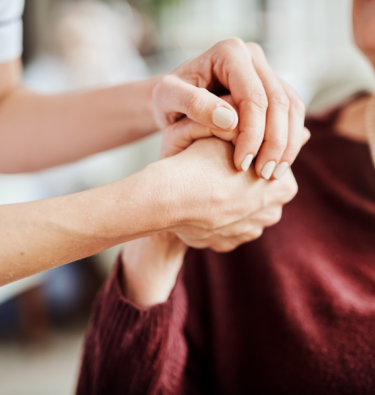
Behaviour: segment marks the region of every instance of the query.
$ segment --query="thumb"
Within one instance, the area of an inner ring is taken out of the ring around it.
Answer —
[[[232,130],[238,125],[238,118],[237,113],[231,105],[206,89],[197,87],[182,80],[176,76],[172,75],[167,75],[155,87],[153,93],[154,102],[159,114],[164,120],[164,124],[171,124],[183,114],[200,125],[220,130]]]
[[[163,138],[160,156],[160,160],[177,154],[189,147],[195,140],[215,136],[226,141],[233,141],[236,137],[238,133],[238,128],[235,128],[233,131],[221,132],[199,124],[185,117],[179,121],[167,127],[164,133]]]

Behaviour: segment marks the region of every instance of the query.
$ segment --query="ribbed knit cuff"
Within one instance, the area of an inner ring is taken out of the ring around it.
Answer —
[[[124,388],[127,394],[138,394],[149,393],[150,388],[163,388],[165,394],[175,394],[177,389],[181,384],[186,360],[187,350],[183,333],[187,311],[185,290],[180,277],[167,302],[144,309],[139,308],[124,298],[121,291],[122,264],[119,258],[106,285],[99,296],[93,311],[93,317],[87,334],[81,372],[77,394],[117,394],[124,393]]]

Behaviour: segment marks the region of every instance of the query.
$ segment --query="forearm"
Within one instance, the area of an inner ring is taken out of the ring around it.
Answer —
[[[144,237],[169,228],[175,221],[175,213],[167,211],[171,206],[165,195],[160,190],[159,182],[164,183],[158,165],[151,165],[142,171],[121,181],[88,191],[62,197],[21,204],[0,206],[0,285],[79,259],[92,255],[117,244],[139,237]]]
[[[152,91],[159,78],[127,84],[114,87],[79,93],[73,93],[49,96],[41,95],[27,91],[20,87],[7,90],[0,100],[0,172],[11,173],[32,171],[77,160],[86,156],[132,142],[145,136],[157,130],[152,111]]]

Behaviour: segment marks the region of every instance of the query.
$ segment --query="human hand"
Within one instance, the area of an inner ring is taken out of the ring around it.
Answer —
[[[203,54],[179,67],[176,71],[162,78],[153,90],[154,114],[159,127],[165,128],[173,124],[184,115],[199,124],[216,131],[232,131],[238,126],[239,133],[234,156],[234,162],[237,169],[247,171],[254,157],[257,156],[255,168],[257,176],[269,179],[273,173],[276,178],[290,167],[297,155],[304,137],[304,125],[305,107],[298,95],[290,86],[278,78],[270,67],[260,46],[254,43],[245,44],[241,39],[233,38],[218,43]],[[217,96],[228,90],[239,111],[239,122],[234,106]]]
[[[197,140],[185,150],[176,155],[156,163],[163,166],[162,170],[169,181],[165,187],[173,196],[170,200],[170,212],[175,214],[177,219],[173,221],[174,225],[167,230],[175,232],[187,239],[208,239],[226,226],[241,221],[260,210],[271,206],[284,204],[293,198],[297,190],[297,185],[291,172],[287,172],[287,176],[275,184],[257,177],[253,167],[247,172],[239,172],[235,169],[232,161],[233,145],[217,138],[212,137]]]
[[[187,245],[196,248],[210,248],[219,252],[224,252],[232,250],[244,243],[251,241],[260,237],[264,229],[275,224],[280,220],[283,206],[293,199],[298,189],[295,179],[291,170],[288,170],[282,180],[278,182],[271,182],[258,178],[253,167],[252,165],[247,173],[248,186],[244,186],[242,193],[248,196],[245,201],[242,214],[238,213],[238,219],[232,221],[228,220],[226,224],[222,226],[218,225],[209,229],[185,228],[176,232],[180,239],[184,241]],[[230,145],[214,138],[193,143],[196,144],[201,143],[202,154],[211,155],[207,142],[213,145],[216,145],[215,149],[219,151],[226,148],[230,150]],[[228,201],[228,205],[232,206],[236,203]],[[214,214],[207,211],[208,216]],[[239,200],[241,195],[237,195],[237,200]],[[230,157],[227,152],[227,161]],[[227,188],[232,188],[228,184]]]
[[[205,248],[209,248],[217,252],[228,252],[233,250],[243,244],[258,239],[262,235],[265,228],[272,226],[279,222],[281,218],[283,206],[293,199],[298,189],[295,179],[290,168],[283,179],[280,183],[269,183],[258,187],[263,190],[257,192],[263,195],[259,209],[240,220],[214,230],[209,233],[186,232],[178,232],[177,234],[182,241],[191,247],[200,249]],[[253,166],[249,169],[255,183],[260,181],[256,175]]]
[[[297,185],[290,169],[280,182],[268,182],[256,176],[253,166],[248,172],[237,172],[232,162],[233,148],[231,144],[215,138],[205,138],[197,141],[181,153],[170,158],[159,162],[167,166],[172,171],[168,177],[169,181],[165,187],[168,192],[172,188],[175,193],[169,213],[180,213],[180,222],[170,227],[168,232],[132,241],[126,244],[123,254],[124,274],[124,295],[138,305],[144,307],[165,301],[173,288],[186,250],[185,244],[198,248],[211,248],[217,251],[229,251],[246,242],[253,240],[261,235],[264,228],[278,222],[281,216],[282,206],[293,198],[297,191]]]
[[[217,137],[223,140],[232,142],[235,147],[236,145],[239,134],[238,126],[230,131],[224,131],[204,126],[195,122],[188,118],[185,117],[166,128],[164,132],[160,155],[160,159],[168,158],[181,152],[192,144],[197,139],[211,137]],[[298,153],[301,148],[309,139],[311,135],[308,129],[304,127],[299,147],[295,147]],[[287,171],[290,166],[284,167],[274,172],[273,177],[277,179],[281,179]],[[238,110],[230,94],[220,97],[228,103],[238,112]]]

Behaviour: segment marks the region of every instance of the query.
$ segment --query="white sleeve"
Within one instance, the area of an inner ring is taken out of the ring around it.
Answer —
[[[24,5],[24,0],[0,0],[0,63],[4,63],[18,58],[22,53],[22,19],[21,21]]]

